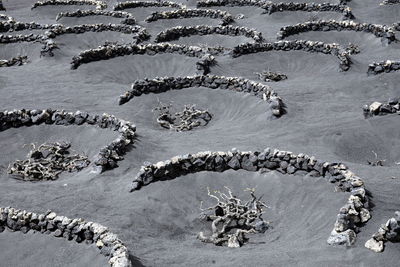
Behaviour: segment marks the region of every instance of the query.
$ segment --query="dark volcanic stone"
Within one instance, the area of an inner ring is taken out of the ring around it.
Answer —
[[[241,164],[243,169],[245,170],[252,171],[257,171],[257,166],[255,166],[253,162],[252,162],[248,156],[246,156],[242,158],[242,164]]]
[[[241,166],[239,161],[237,157],[235,156],[233,156],[231,160],[228,162],[228,166],[233,169],[236,170],[240,169]]]

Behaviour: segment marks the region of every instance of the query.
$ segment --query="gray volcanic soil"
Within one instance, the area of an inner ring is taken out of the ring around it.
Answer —
[[[126,91],[134,80],[159,76],[183,76],[196,74],[195,58],[169,54],[150,56],[128,56],[83,65],[78,70],[70,70],[69,60],[82,50],[96,47],[106,41],[130,42],[129,35],[106,32],[56,37],[61,48],[53,58],[39,58],[40,45],[22,43],[1,46],[0,59],[27,54],[32,62],[20,67],[1,68],[0,73],[1,109],[52,108],[100,113],[106,112],[135,123],[139,139],[117,168],[99,175],[87,169],[77,173],[63,173],[58,180],[32,183],[11,179],[4,170],[11,161],[25,158],[27,151],[23,144],[65,140],[72,142],[74,149],[92,156],[103,146],[115,138],[117,134],[105,129],[83,126],[72,127],[52,126],[25,127],[0,132],[0,161],[1,169],[0,205],[43,213],[49,209],[71,218],[79,217],[105,225],[120,237],[130,250],[135,266],[397,266],[400,259],[400,244],[387,243],[384,253],[376,254],[364,248],[364,243],[400,206],[400,167],[394,163],[400,162],[400,117],[393,115],[364,119],[361,106],[374,101],[383,101],[400,94],[400,73],[366,76],[367,67],[373,60],[399,59],[399,44],[384,45],[371,34],[348,32],[312,32],[294,36],[289,39],[307,39],[361,45],[361,54],[352,56],[354,64],[348,72],[338,72],[338,62],[333,56],[300,52],[275,52],[252,54],[233,59],[227,56],[217,57],[219,65],[211,69],[212,74],[243,77],[256,80],[255,72],[267,70],[284,72],[289,80],[270,84],[288,106],[288,113],[278,120],[267,119],[265,103],[251,95],[204,88],[193,88],[139,97],[122,106],[117,105],[118,95]],[[347,199],[347,194],[334,192],[334,188],[322,179],[299,175],[283,175],[277,172],[262,174],[245,172],[199,173],[149,185],[134,193],[128,193],[130,183],[144,161],[155,162],[177,155],[207,150],[228,150],[235,147],[241,150],[261,150],[268,146],[297,153],[306,153],[324,161],[343,162],[362,178],[372,195],[373,207],[371,220],[362,228],[355,245],[350,248],[329,246],[326,242],[339,209]],[[201,243],[195,237],[197,233],[210,228],[198,219],[200,200],[207,200],[206,188],[221,189],[226,185],[245,198],[244,188],[257,186],[257,191],[271,207],[264,216],[274,226],[264,234],[252,235],[249,243],[238,250]],[[107,260],[99,254],[94,245],[77,244],[45,235],[3,232],[0,236],[0,266],[107,266]],[[164,103],[172,101],[177,105],[194,104],[211,112],[215,117],[205,128],[183,133],[170,132],[159,127],[152,112],[159,98]],[[246,18],[236,21],[237,25],[257,28],[270,41],[275,41],[276,32],[284,25],[304,22],[312,16],[340,19],[341,14],[327,13],[284,12],[271,15],[261,15],[262,10],[250,7],[240,8],[220,7],[234,14],[244,14]],[[30,10],[33,0],[5,0],[6,13],[21,21],[53,23],[58,11],[74,10],[78,7],[46,7]],[[383,7],[373,0],[352,0],[349,5],[360,22],[391,24],[400,16],[400,5]],[[128,9],[152,35],[172,26],[204,24],[217,25],[219,21],[210,19],[161,20],[150,24],[142,20],[156,8]],[[214,45],[219,43],[231,47],[247,39],[231,37],[193,36],[174,42],[187,44],[204,43]],[[116,18],[102,17],[64,18],[58,22],[70,25],[85,23],[118,22]],[[369,167],[366,161],[374,158],[372,150],[387,162],[385,167]],[[194,6],[195,1],[189,1],[187,6]]]

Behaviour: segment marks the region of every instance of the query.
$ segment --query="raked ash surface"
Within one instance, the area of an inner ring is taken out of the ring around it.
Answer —
[[[311,5],[297,4],[289,0],[280,1],[231,0],[123,1],[65,0],[59,1],[1,0],[0,8],[0,266],[313,266],[397,266],[400,259],[400,245],[398,241],[400,198],[400,113],[400,45],[399,41],[400,5],[397,1],[351,0],[302,1]],[[207,188],[217,190],[227,186],[242,197],[246,196],[245,188],[254,187],[269,207],[264,217],[273,226],[263,234],[252,235],[249,243],[237,249],[205,244],[196,239],[196,234],[210,226],[199,219],[201,201],[207,200]],[[88,156],[93,164],[79,172],[62,173],[57,180],[30,182],[14,179],[6,171],[9,162],[25,158],[29,149],[24,144],[69,141],[73,150]],[[153,111],[159,101],[180,106],[195,104],[213,114],[213,118],[207,126],[184,132],[169,131],[159,126]],[[256,74],[266,71],[284,73],[289,79],[277,82],[262,82]],[[370,166],[367,161],[384,160],[384,166]]]

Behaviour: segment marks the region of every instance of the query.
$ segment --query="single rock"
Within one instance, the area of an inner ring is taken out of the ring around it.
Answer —
[[[383,245],[383,241],[377,241],[373,238],[371,238],[365,243],[365,247],[373,251],[379,253],[377,252],[382,252],[384,248]]]

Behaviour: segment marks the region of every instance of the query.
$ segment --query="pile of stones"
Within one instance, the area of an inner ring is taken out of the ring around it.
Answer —
[[[135,177],[131,188],[131,192],[157,181],[173,179],[180,176],[203,171],[222,172],[229,170],[237,170],[241,169],[254,172],[276,170],[282,173],[293,174],[297,172],[306,172],[313,176],[322,176],[328,181],[335,184],[338,191],[350,192],[350,196],[346,204],[341,208],[330,236],[327,242],[332,245],[345,245],[349,246],[354,243],[358,226],[370,219],[369,207],[369,203],[363,181],[352,172],[344,165],[340,163],[333,163],[317,161],[314,157],[302,154],[296,155],[290,152],[267,148],[263,151],[247,152],[242,152],[235,149],[228,152],[213,152],[209,151],[177,156],[174,157],[169,160],[143,166]]]
[[[54,180],[58,178],[59,174],[66,171],[70,172],[79,171],[87,167],[90,162],[87,156],[77,154],[71,155],[69,149],[72,144],[65,142],[61,143],[57,142],[55,143],[45,143],[36,148],[36,144],[32,144],[32,149],[28,155],[28,159],[24,160],[18,160],[10,164],[7,170],[9,174],[24,180]]]
[[[120,96],[119,103],[121,105],[127,102],[131,99],[143,95],[141,94],[156,93],[160,93],[172,90],[177,90],[185,88],[198,87],[204,87],[214,89],[218,88],[221,89],[225,89],[240,92],[245,92],[250,93],[262,99],[267,103],[275,117],[279,117],[285,114],[285,106],[281,98],[265,84],[255,82],[239,77],[230,77],[210,75],[196,75],[198,76],[175,77],[164,77],[152,79],[137,80],[131,85],[131,90]]]
[[[370,33],[374,34],[376,36],[388,41],[390,43],[396,40],[395,34],[393,28],[385,25],[372,24],[368,23],[359,23],[352,21],[340,21],[330,20],[328,21],[322,20],[318,21],[312,21],[286,26],[280,29],[277,38],[279,39],[283,39],[289,36],[297,34],[304,32],[313,31],[340,31],[344,30],[349,31],[358,31]]]
[[[365,244],[365,247],[375,252],[383,252],[384,248],[384,243],[388,241],[395,242],[399,242],[400,240],[400,211],[396,211],[394,217],[389,219],[386,223],[382,225],[376,233],[372,235],[372,238],[368,240]]]
[[[137,8],[154,7],[162,7],[179,8],[183,8],[183,5],[179,3],[170,1],[163,1],[159,0],[161,1],[132,1],[120,2],[115,5],[113,9],[116,10],[121,10],[133,8]]]
[[[376,101],[369,105],[365,105],[363,108],[364,115],[365,117],[369,117],[377,115],[383,115],[396,113],[400,113],[400,97],[396,97],[395,98],[391,98],[388,102],[384,103],[378,102]]]
[[[178,9],[178,10],[162,12],[155,12],[146,18],[145,22],[153,22],[162,19],[178,19],[185,18],[202,17],[206,17],[216,19],[222,19],[222,25],[226,25],[234,22],[234,17],[229,13],[225,11],[208,9]]]
[[[344,19],[353,19],[355,18],[350,7],[344,5],[340,5],[328,3],[323,3],[319,4],[317,3],[303,3],[283,2],[277,3],[267,2],[261,7],[265,9],[267,14],[271,14],[276,12],[293,11],[317,12],[336,12],[343,13]]]
[[[34,9],[38,7],[50,5],[89,5],[96,6],[97,9],[103,9],[107,8],[107,6],[106,2],[94,0],[47,0],[43,1],[40,1],[36,2],[32,5],[31,9]]]
[[[348,52],[339,45],[334,43],[328,44],[322,42],[314,41],[296,40],[291,41],[280,41],[272,43],[248,43],[240,45],[234,47],[231,53],[233,57],[238,57],[245,54],[264,52],[275,51],[281,51],[300,50],[310,52],[314,52],[326,54],[331,54],[338,58],[340,63],[340,69],[343,71],[347,71],[350,67],[352,63]]]
[[[195,105],[185,105],[184,110],[179,112],[171,112],[172,104],[167,105],[160,102],[159,101],[159,105],[152,110],[158,113],[157,118],[157,122],[161,127],[179,132],[185,131],[189,131],[195,128],[202,126],[206,126],[212,118],[212,115],[206,110],[196,109]]]
[[[221,26],[196,25],[198,26],[179,26],[168,29],[161,32],[156,36],[155,41],[158,42],[163,42],[175,40],[179,39],[180,37],[184,37],[194,35],[203,35],[218,34],[223,35],[238,36],[242,35],[252,39],[256,42],[260,42],[263,41],[262,34],[256,30],[245,27],[233,26],[231,25]]]
[[[167,43],[160,43],[158,44],[146,44],[142,45],[132,44],[109,44],[101,46],[95,49],[91,49],[83,51],[72,59],[71,66],[72,69],[76,69],[82,64],[96,61],[105,60],[117,57],[129,55],[155,55],[161,53],[171,53],[183,55],[190,57],[196,57],[201,59],[199,66],[208,62],[210,57],[202,58],[207,55],[218,55],[225,52],[225,48],[220,47],[208,48],[202,48],[195,46],[180,45]]]
[[[399,61],[385,60],[387,61],[378,62],[374,62],[370,64],[369,64],[367,73],[370,74],[376,74],[374,75],[381,73],[386,72],[386,73],[394,71],[400,70],[400,61]]]
[[[132,25],[136,24],[136,21],[132,14],[127,12],[117,11],[97,10],[76,10],[78,11],[70,12],[62,12],[57,15],[56,20],[58,20],[64,17],[76,17],[97,16],[108,16],[116,18],[121,18],[125,19],[120,23],[123,24]]]
[[[88,244],[95,243],[101,254],[108,258],[108,263],[113,267],[131,267],[132,264],[129,258],[129,253],[127,248],[118,237],[117,235],[113,233],[106,227],[100,224],[93,222],[88,222],[80,218],[72,219],[58,215],[50,210],[43,214],[35,213],[8,207],[0,207],[0,233],[7,229],[12,232],[20,231],[25,234],[29,232],[47,234],[51,234],[56,237],[79,243],[84,242]]]
[[[107,128],[120,133],[120,136],[111,143],[100,149],[100,151],[93,160],[96,172],[100,172],[117,167],[117,161],[122,160],[124,155],[131,144],[134,142],[136,127],[129,122],[117,118],[111,115],[106,114],[100,115],[91,115],[85,112],[78,111],[74,112],[67,112],[63,110],[54,110],[50,109],[42,110],[31,110],[21,109],[23,110],[4,111],[0,113],[0,132],[12,128],[17,128],[23,126],[29,126],[45,124],[69,126],[72,125],[94,125],[103,128]]]
[[[19,56],[6,60],[0,60],[0,67],[7,67],[16,66],[20,66],[27,63],[28,61],[28,57],[26,56]]]

